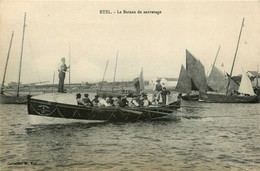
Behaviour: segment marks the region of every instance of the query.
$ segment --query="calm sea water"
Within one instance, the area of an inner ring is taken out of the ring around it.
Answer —
[[[201,106],[204,108],[184,108],[179,112],[183,117],[178,121],[160,121],[127,123],[78,124],[30,126],[27,114],[27,109],[25,105],[0,105],[0,154],[1,170],[70,170],[74,169],[91,170],[222,170],[260,170],[260,104],[211,104],[195,102],[184,102],[183,105]]]

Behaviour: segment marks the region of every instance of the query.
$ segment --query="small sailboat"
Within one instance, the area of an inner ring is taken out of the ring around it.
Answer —
[[[7,69],[10,52],[12,43],[13,35],[15,33],[12,33],[12,35],[11,39],[8,53],[6,62],[4,75],[2,83],[1,91],[0,96],[0,103],[3,104],[26,104],[27,100],[27,96],[23,95],[22,95],[19,93],[20,85],[21,72],[22,62],[23,51],[24,37],[26,22],[26,14],[25,12],[24,19],[23,32],[22,39],[22,43],[20,59],[19,72],[17,87],[17,93],[16,95],[12,94],[7,94],[9,93],[4,92],[4,87],[6,71]]]
[[[187,50],[186,51],[186,70],[182,64],[181,69],[177,85],[175,89],[175,91],[187,94],[185,95],[183,95],[182,98],[184,100],[198,100],[199,98],[199,91],[205,92],[206,90],[206,81],[205,70],[203,64],[197,59]]]
[[[108,97],[109,96],[115,97],[120,96],[129,96],[127,97],[134,96],[132,95],[136,93],[135,92],[131,90],[124,90],[122,86],[122,90],[115,90],[115,82],[117,66],[118,54],[118,52],[117,52],[115,68],[114,73],[114,77],[113,81],[112,90],[110,91],[102,90],[105,76],[107,67],[108,65],[109,60],[107,61],[105,69],[102,80],[101,85],[99,90],[97,90],[97,95],[101,96],[104,95]]]
[[[243,19],[241,28],[235,54],[233,61],[233,63],[230,74],[226,74],[228,75],[228,82],[226,83],[224,79],[225,79],[225,77],[214,65],[210,76],[210,80],[208,83],[209,87],[216,91],[214,92],[204,92],[200,91],[200,101],[218,103],[253,103],[257,102],[257,97],[254,92],[252,86],[250,79],[248,77],[245,72],[243,73],[241,82],[238,89],[238,93],[234,93],[234,88],[230,88],[233,87],[230,85],[235,85],[233,80],[232,79],[232,74],[235,61],[241,35],[243,26],[244,24],[244,19]],[[225,90],[223,88],[224,86]]]

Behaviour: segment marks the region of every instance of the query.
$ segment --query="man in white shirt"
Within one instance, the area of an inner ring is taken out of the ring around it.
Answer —
[[[100,106],[106,107],[111,106],[107,103],[106,98],[106,96],[102,96],[101,100],[99,102]]]
[[[65,57],[61,58],[61,62],[58,66],[59,77],[59,81],[58,92],[62,93],[66,92],[64,90],[64,83],[66,72],[69,68],[65,63],[65,58],[63,58]]]

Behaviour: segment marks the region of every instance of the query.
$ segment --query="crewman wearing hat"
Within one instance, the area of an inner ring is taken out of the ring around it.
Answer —
[[[93,106],[93,105],[89,98],[89,94],[84,94],[84,98],[82,100],[85,104],[87,106]]]
[[[109,97],[106,102],[107,102],[107,104],[111,105],[109,106],[114,106],[114,101],[112,96],[109,96]]]
[[[162,97],[162,104],[165,105],[166,105],[167,97],[170,93],[171,92],[167,90],[166,87],[163,87],[161,92],[160,93]]]
[[[158,79],[157,78],[156,83],[154,86],[153,90],[154,92],[152,100],[154,101],[158,101],[155,103],[158,103],[160,99],[160,93],[162,90],[162,85],[160,83],[160,79]]]
[[[143,107],[149,107],[147,106],[151,105],[151,103],[148,99],[147,94],[144,94],[143,96],[143,100],[142,101]]]
[[[93,106],[97,107],[98,105],[99,107],[99,98],[98,100],[99,96],[97,95],[95,95],[95,97],[92,101]]]

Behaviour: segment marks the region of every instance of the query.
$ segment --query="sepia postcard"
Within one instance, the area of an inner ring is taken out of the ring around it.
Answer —
[[[154,1],[150,0],[134,1],[50,0],[46,1],[34,0],[0,0],[0,79],[1,83],[0,104],[0,170],[258,170],[260,163],[259,157],[260,147],[260,105],[259,71],[260,59],[260,1]]]

